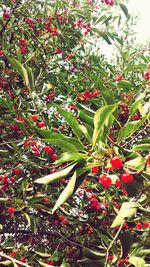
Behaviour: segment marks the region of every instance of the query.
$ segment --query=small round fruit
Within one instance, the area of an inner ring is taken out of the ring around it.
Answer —
[[[117,181],[115,183],[116,187],[117,187],[121,188],[121,183],[119,178],[115,180]]]
[[[98,172],[98,166],[94,166],[91,168],[91,172],[94,174]]]
[[[121,168],[123,164],[121,159],[119,157],[115,156],[116,157],[112,157],[110,161],[111,166],[115,169],[120,169]]]
[[[123,173],[121,176],[121,180],[125,183],[131,183],[135,180],[134,179],[133,175],[127,172]]]
[[[103,187],[109,187],[110,186],[112,182],[110,178],[105,175],[101,175],[99,178],[99,180],[101,183]]]
[[[55,153],[53,154],[52,154],[51,158],[52,160],[56,160],[57,158],[57,154]]]
[[[7,209],[7,213],[12,214],[14,214],[16,210],[15,209],[14,207],[10,207]]]

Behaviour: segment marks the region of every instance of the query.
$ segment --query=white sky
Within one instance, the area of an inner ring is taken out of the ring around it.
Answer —
[[[136,26],[133,28],[136,33],[136,43],[141,44],[146,44],[147,41],[150,41],[150,0],[128,0],[128,4],[124,3],[127,7],[130,15],[134,15],[137,16],[138,14],[138,18]],[[104,53],[104,54],[108,60],[111,59],[115,50],[113,44],[112,46],[105,43],[105,45],[101,47],[101,52]],[[123,4],[123,1],[122,2]]]
[[[139,16],[139,20],[137,26],[135,27],[136,33],[137,31],[136,37],[137,35],[137,42],[140,43],[144,43],[150,39],[150,0],[129,0],[128,7],[129,12],[132,16],[133,13],[134,15],[138,14]]]

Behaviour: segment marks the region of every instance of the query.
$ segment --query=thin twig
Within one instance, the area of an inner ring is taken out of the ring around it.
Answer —
[[[123,222],[120,226],[115,236],[107,249],[106,254],[106,260],[104,266],[104,267],[108,267],[107,266],[108,261],[109,253],[114,243],[118,237],[122,229],[124,222],[123,220]]]
[[[32,267],[32,266],[22,262],[13,258],[8,255],[4,254],[6,253],[0,252],[0,256],[10,260],[11,261],[17,263],[22,266],[28,267]]]

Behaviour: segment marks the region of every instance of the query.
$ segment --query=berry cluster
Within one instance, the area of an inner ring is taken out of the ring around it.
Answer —
[[[80,99],[83,103],[84,101],[84,103],[88,101],[88,99],[96,97],[100,95],[100,91],[91,92],[88,90],[80,94],[77,94],[78,99]]]

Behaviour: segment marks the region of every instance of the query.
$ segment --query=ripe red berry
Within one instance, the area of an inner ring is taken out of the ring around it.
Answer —
[[[121,180],[125,183],[132,183],[134,179],[133,175],[127,172],[123,173],[121,176]]]
[[[142,223],[137,223],[136,226],[136,230],[141,230],[142,226]]]
[[[42,201],[47,204],[48,203],[50,202],[50,199],[48,198],[43,198]]]
[[[25,263],[26,262],[26,258],[25,257],[21,257],[20,260],[21,262]]]
[[[14,250],[12,250],[9,255],[10,255],[10,256],[15,258],[17,254],[18,253]]]
[[[54,223],[55,225],[59,225],[59,221],[57,220],[55,220]]]
[[[118,157],[116,156],[110,159],[110,163],[114,169],[120,169],[121,168],[123,164],[121,159]]]
[[[118,203],[116,203],[115,206],[116,209],[120,209],[120,204]]]
[[[55,153],[53,154],[52,154],[51,158],[52,160],[56,160],[57,158],[57,154]]]
[[[42,121],[38,123],[38,126],[41,128],[45,127],[46,125],[44,121]]]
[[[13,171],[15,175],[19,175],[21,173],[21,169],[17,168],[13,170]]]
[[[52,148],[48,146],[45,146],[44,149],[45,152],[49,154],[52,154],[53,152]]]
[[[10,207],[7,209],[7,213],[12,214],[14,214],[16,210],[14,209],[16,208]]]
[[[36,115],[32,115],[31,117],[32,121],[36,121],[37,120],[37,116]]]
[[[110,178],[103,174],[99,177],[99,180],[101,183],[103,187],[109,187],[110,186],[112,182]]]
[[[91,169],[91,171],[93,174],[98,172],[98,166],[93,166]]]
[[[150,155],[148,155],[147,160],[147,166],[149,166],[150,168]]]
[[[67,225],[68,224],[68,220],[66,219],[65,218],[62,222],[63,225]]]
[[[121,188],[121,183],[119,178],[117,179],[116,180],[116,184],[115,182],[116,186],[117,187]]]
[[[143,227],[146,228],[150,227],[150,223],[148,222],[143,222]]]

